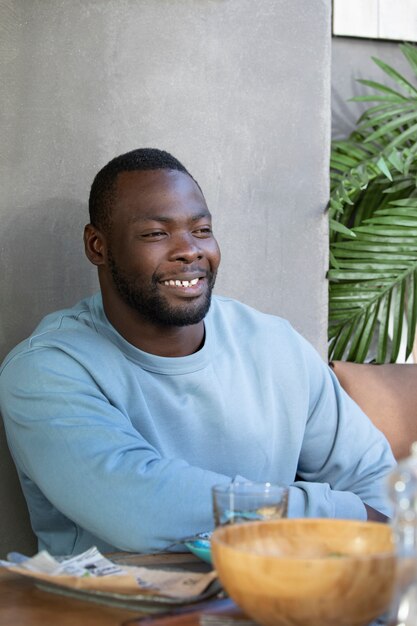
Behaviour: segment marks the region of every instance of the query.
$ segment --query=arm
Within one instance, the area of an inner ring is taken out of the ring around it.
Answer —
[[[304,354],[305,374],[309,382],[310,405],[304,440],[300,455],[297,475],[303,482],[296,482],[295,487],[302,491],[294,493],[292,515],[297,516],[303,507],[307,515],[381,520],[391,513],[385,486],[386,478],[396,464],[388,443],[383,434],[375,428],[371,421],[343,390],[334,374],[304,339],[300,338]]]
[[[128,416],[107,399],[111,389],[103,390],[80,363],[60,351],[49,349],[24,360],[16,359],[5,368],[0,378],[1,407],[13,456],[21,472],[37,485],[51,505],[79,527],[118,549],[143,552],[162,549],[176,541],[212,527],[211,485],[231,481],[230,477],[193,466],[178,458],[164,458],[132,425]],[[119,376],[111,361],[106,365],[115,377]]]

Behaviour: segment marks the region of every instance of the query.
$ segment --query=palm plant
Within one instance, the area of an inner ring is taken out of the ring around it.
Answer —
[[[369,359],[371,344],[376,346],[376,363],[397,361],[402,339],[406,340],[406,359],[411,354],[415,338],[417,315],[417,88],[393,68],[374,57],[374,62],[397,84],[398,90],[370,80],[358,81],[374,90],[372,94],[354,98],[355,101],[374,102],[361,116],[353,133],[345,140],[333,141],[331,155],[331,191],[329,209],[330,242],[329,293],[329,358],[360,362]],[[417,47],[406,43],[399,46],[417,79]]]

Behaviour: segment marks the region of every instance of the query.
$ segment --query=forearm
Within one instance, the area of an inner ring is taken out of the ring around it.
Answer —
[[[52,450],[49,444],[49,453],[43,461],[37,451],[32,454],[32,461],[19,464],[38,486],[51,505],[79,527],[117,549],[138,552],[158,551],[189,536],[212,528],[213,522],[211,499],[211,485],[232,480],[224,475],[191,466],[181,459],[161,459],[147,451],[133,450],[120,454],[114,454],[109,450],[105,453],[67,455],[63,446]],[[49,471],[54,466],[56,471]]]
[[[302,481],[298,481],[290,486],[289,507],[289,517],[329,517],[333,518],[367,520],[372,521],[385,522],[389,521],[389,516],[390,512],[387,507],[384,514],[367,504],[356,494],[349,491],[340,491],[331,489],[328,484],[316,483],[310,483]]]
[[[297,481],[290,488],[288,513],[289,517],[318,517],[353,519],[366,520],[366,510],[364,505],[360,498],[355,494],[349,491],[343,491],[333,490],[328,484],[315,482]]]

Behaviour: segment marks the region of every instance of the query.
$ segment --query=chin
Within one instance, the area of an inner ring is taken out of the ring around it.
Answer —
[[[189,304],[186,306],[176,307],[167,305],[159,307],[150,320],[159,324],[162,326],[188,326],[200,323],[205,317],[210,307],[211,301],[210,297],[206,297],[204,302],[194,306]]]

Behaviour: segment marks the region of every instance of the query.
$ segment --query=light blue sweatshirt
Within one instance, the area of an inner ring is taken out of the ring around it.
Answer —
[[[28,339],[17,346],[5,360],[0,371],[0,410],[40,547],[54,554],[76,554],[95,544],[102,550],[157,551],[183,538],[213,528],[210,487],[236,478],[284,483],[290,486],[289,515],[367,519],[364,502],[387,515],[383,479],[395,463],[386,439],[341,389],[333,373],[309,344],[283,319],[259,312],[232,299],[215,296],[205,321],[206,343],[196,354],[171,359],[147,354],[125,341],[106,319],[99,293],[72,308],[47,316]]]

